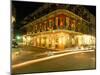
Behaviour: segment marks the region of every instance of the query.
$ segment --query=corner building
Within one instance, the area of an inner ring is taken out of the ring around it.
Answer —
[[[30,21],[21,29],[26,30],[26,33],[23,34],[23,45],[39,47],[44,48],[53,49],[62,50],[66,48],[77,47],[87,45],[95,45],[95,37],[93,33],[91,31],[90,26],[92,27],[94,26],[93,23],[92,23],[87,20],[86,20],[74,12],[71,11],[63,5],[59,5],[53,4],[54,5],[57,7],[52,8],[51,7],[49,12],[46,13],[46,10],[47,9],[47,12],[48,10],[48,8],[46,8],[47,7],[49,7],[53,5],[51,4],[52,5],[47,5],[47,6],[45,5],[38,10],[34,13],[33,13],[31,17],[33,17],[33,20]],[[90,38],[86,40],[87,37],[91,37]],[[44,9],[45,6],[45,9],[45,11],[41,11]],[[88,43],[85,41],[89,40],[89,42]],[[86,35],[84,39],[83,36],[85,35]],[[71,10],[71,5],[69,7]],[[37,13],[41,13],[40,15]],[[93,19],[95,19],[94,16]],[[88,14],[90,14],[89,12]],[[27,18],[29,18],[28,16]],[[95,32],[95,29],[94,30]]]

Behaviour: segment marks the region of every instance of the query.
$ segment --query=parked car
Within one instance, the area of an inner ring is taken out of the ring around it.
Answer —
[[[18,46],[17,42],[16,41],[12,41],[12,48],[17,48]]]

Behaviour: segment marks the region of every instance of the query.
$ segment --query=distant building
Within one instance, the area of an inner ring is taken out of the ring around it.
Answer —
[[[12,14],[11,19],[11,23],[12,21],[11,26],[11,30],[13,41],[15,37],[14,27],[16,24],[16,10],[14,6],[12,4],[12,9],[11,16]]]
[[[11,12],[12,16],[11,19],[13,26],[16,21],[16,11],[14,6],[12,4],[12,14]]]
[[[76,5],[71,5],[55,4],[46,4],[44,5],[30,15],[25,18],[23,22],[27,24],[25,26],[21,28],[23,35],[23,45],[33,46],[40,47],[56,49],[63,49],[71,47],[75,47],[85,45],[95,45],[95,16],[93,15],[84,7]],[[90,41],[92,42],[86,43],[84,42],[86,41],[85,39],[89,36],[91,36]],[[84,35],[88,35],[85,38],[84,37],[83,39]]]

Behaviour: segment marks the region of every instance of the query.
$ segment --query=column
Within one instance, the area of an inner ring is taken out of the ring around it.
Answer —
[[[66,28],[68,31],[69,27],[69,18],[70,17],[66,16]]]

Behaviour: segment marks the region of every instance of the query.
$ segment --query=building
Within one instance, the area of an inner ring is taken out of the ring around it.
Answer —
[[[71,5],[55,4],[44,4],[43,6],[38,9],[30,15],[25,18],[24,21],[26,24],[25,26],[21,28],[23,35],[23,45],[32,46],[40,47],[45,48],[49,48],[62,50],[66,48],[75,47],[94,45],[95,45],[95,16],[91,14],[88,10],[81,6],[75,5]],[[86,41],[88,40],[87,37],[90,37],[88,44]]]
[[[12,41],[15,40],[15,33],[14,28],[16,24],[16,10],[14,6],[13,4],[11,10],[12,8],[11,16],[12,14],[11,19],[11,23],[12,21],[11,26],[11,32],[12,34],[11,35]]]

